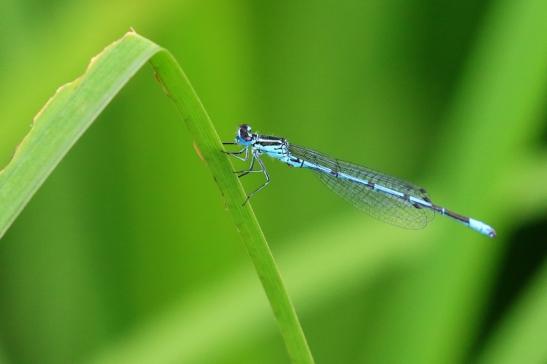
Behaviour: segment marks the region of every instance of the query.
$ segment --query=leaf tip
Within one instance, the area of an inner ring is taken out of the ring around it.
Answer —
[[[105,54],[110,50],[114,48],[126,38],[129,37],[138,35],[134,30],[133,28],[130,28],[130,31],[129,31],[121,38],[112,43],[107,46],[100,52],[91,58],[91,59],[84,73],[84,74],[88,72],[98,61]]]

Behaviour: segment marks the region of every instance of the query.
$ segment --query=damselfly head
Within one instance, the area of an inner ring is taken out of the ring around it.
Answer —
[[[236,142],[239,144],[244,145],[251,145],[254,141],[257,135],[252,133],[251,126],[246,124],[241,124],[238,129],[236,138]]]

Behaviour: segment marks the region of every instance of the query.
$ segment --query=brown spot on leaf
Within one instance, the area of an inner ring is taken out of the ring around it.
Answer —
[[[205,162],[205,159],[202,154],[200,150],[195,141],[194,140],[193,145],[194,149],[196,153],[201,160]]]

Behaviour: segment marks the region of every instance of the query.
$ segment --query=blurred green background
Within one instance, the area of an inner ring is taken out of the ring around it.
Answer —
[[[499,235],[492,241],[440,217],[424,231],[402,230],[373,220],[336,197],[311,174],[267,161],[274,182],[252,202],[285,279],[317,363],[547,363],[547,277],[546,248],[547,218],[547,2],[539,0],[388,1],[226,1],[118,0],[70,1],[0,0],[0,165],[5,165],[37,112],[60,85],[81,75],[90,58],[131,28],[172,51],[188,75],[224,140],[231,140],[240,121],[250,123],[257,130],[286,137],[295,142],[402,177],[426,187],[436,202],[494,225]],[[289,360],[261,286],[206,168],[196,156],[185,127],[153,78],[150,67],[141,71],[104,112],[39,191],[0,243],[0,363],[285,363]],[[249,190],[261,181],[251,176],[243,182]]]

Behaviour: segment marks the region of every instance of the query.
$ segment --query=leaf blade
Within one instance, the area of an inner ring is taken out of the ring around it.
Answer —
[[[182,116],[193,137],[200,154],[206,162],[222,194],[228,209],[247,249],[270,303],[291,358],[294,363],[313,363],[313,359],[295,310],[290,300],[271,252],[250,204],[242,205],[245,195],[242,185],[232,172],[230,162],[223,153],[220,139],[204,107],[181,68],[169,52],[147,39],[131,31],[93,58],[85,73],[79,78],[61,87],[37,115],[32,129],[22,141],[9,164],[0,173],[0,239],[41,185],[81,136],[121,89],[145,63],[150,62],[156,71],[156,76]]]
[[[18,146],[11,161],[0,173],[0,239],[45,180],[79,138],[125,84],[148,60],[160,47],[149,41],[142,42],[136,33],[130,32],[120,40],[111,45],[92,60],[85,74],[79,78],[60,87],[55,94],[37,114],[30,131]],[[94,81],[95,75],[104,73],[115,77],[103,77]],[[111,56],[116,56],[118,62],[109,62]]]

